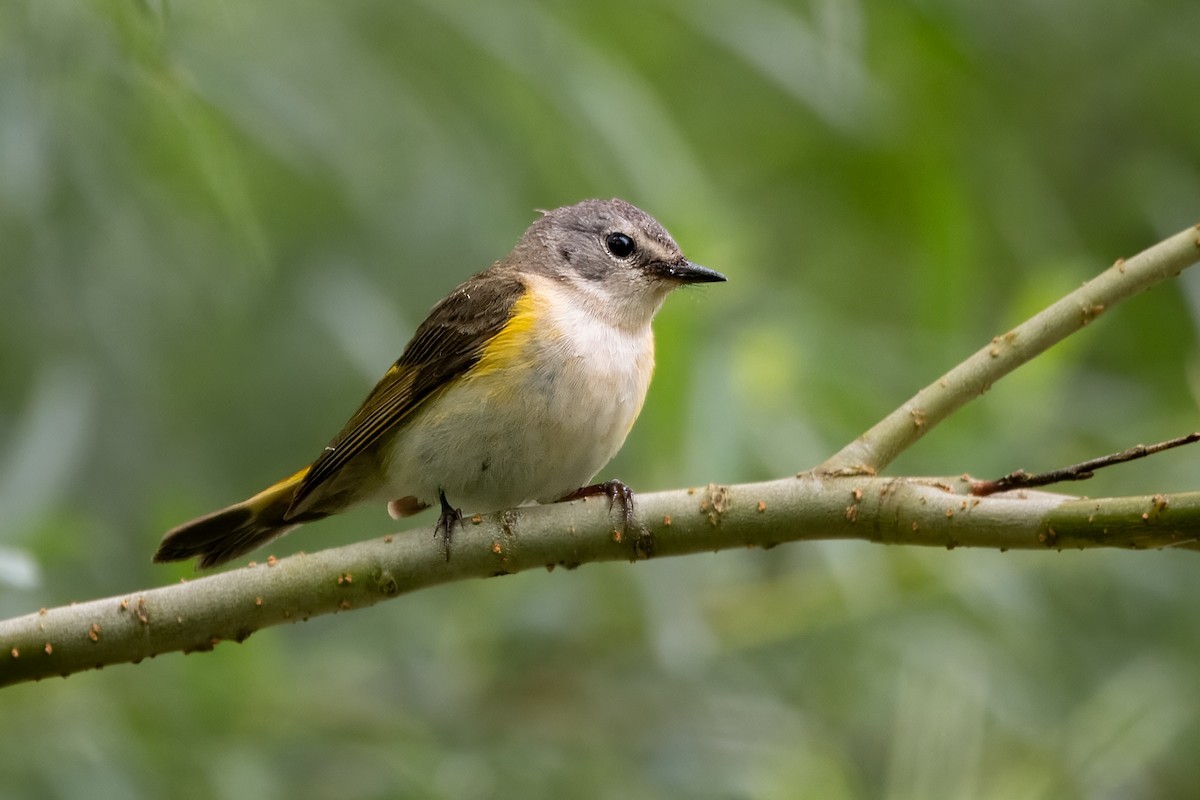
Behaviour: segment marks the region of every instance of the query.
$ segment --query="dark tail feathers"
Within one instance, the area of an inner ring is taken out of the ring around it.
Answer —
[[[185,523],[167,532],[153,558],[154,562],[167,562],[199,557],[197,568],[204,569],[221,564],[251,551],[288,532],[302,523],[322,518],[325,514],[309,513],[290,518],[285,518],[296,490],[308,471],[308,467],[244,501]]]

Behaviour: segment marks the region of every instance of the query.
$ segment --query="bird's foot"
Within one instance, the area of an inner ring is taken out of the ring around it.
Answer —
[[[648,530],[638,524],[634,512],[634,491],[617,478],[603,482],[582,487],[560,498],[557,502],[563,502],[603,495],[608,497],[610,513],[619,502],[621,509],[622,524],[620,533],[626,535],[633,531],[636,535],[633,542],[636,559],[648,558],[653,555],[654,547],[653,537]]]
[[[450,561],[450,545],[455,526],[462,526],[462,514],[461,509],[452,507],[447,500],[444,491],[439,490],[439,499],[441,508],[439,516],[434,529],[434,539],[441,539],[446,561]]]

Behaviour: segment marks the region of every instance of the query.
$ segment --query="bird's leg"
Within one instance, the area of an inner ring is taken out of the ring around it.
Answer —
[[[450,505],[443,490],[439,490],[439,499],[441,508],[439,517],[434,529],[434,539],[441,538],[444,550],[446,561],[450,561],[450,544],[453,533],[454,527],[462,524],[462,514],[461,509],[455,508]]]
[[[603,495],[609,498],[609,512],[619,502],[621,506],[622,526],[622,533],[627,534],[632,530],[638,531],[633,545],[638,558],[647,558],[653,555],[653,539],[649,531],[637,524],[634,512],[634,491],[617,478],[603,482],[582,487],[560,498],[555,502],[563,502]]]

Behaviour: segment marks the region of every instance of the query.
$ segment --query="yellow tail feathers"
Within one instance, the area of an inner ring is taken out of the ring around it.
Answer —
[[[198,568],[207,568],[218,565],[244,554],[286,533],[300,524],[324,517],[324,513],[314,512],[285,518],[297,489],[309,470],[308,466],[293,475],[278,482],[246,500],[180,525],[166,533],[153,560],[157,562],[168,562],[199,557]]]

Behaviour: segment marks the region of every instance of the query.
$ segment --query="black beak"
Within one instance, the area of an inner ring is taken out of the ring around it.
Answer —
[[[699,283],[722,282],[727,280],[725,276],[715,271],[688,261],[680,263],[660,263],[656,265],[658,274],[665,278],[685,284]]]

